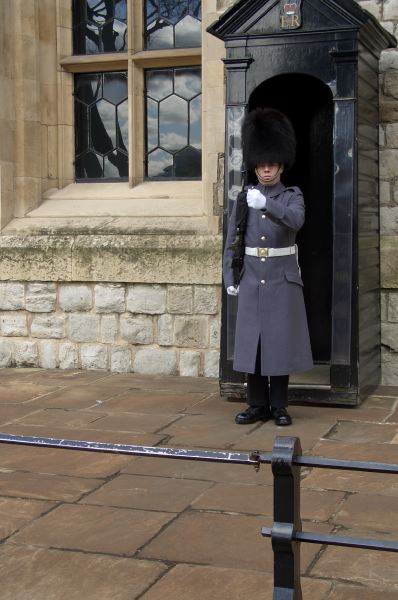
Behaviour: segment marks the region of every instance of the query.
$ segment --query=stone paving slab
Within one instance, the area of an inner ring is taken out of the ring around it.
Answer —
[[[37,425],[51,428],[55,427],[80,428],[88,425],[107,415],[104,413],[95,413],[91,411],[55,409],[43,409],[25,417],[19,420],[20,425]]]
[[[385,423],[381,424],[362,422],[359,429],[357,422],[347,421],[338,421],[336,424],[326,437],[329,439],[352,443],[390,443],[398,431],[398,425]]]
[[[97,488],[100,484],[102,480],[83,478],[41,474],[25,472],[0,472],[0,496],[4,496],[22,498],[27,498],[73,502],[78,500],[85,494]]]
[[[311,449],[319,440],[319,438],[326,434],[333,426],[335,422],[331,417],[327,420],[322,417],[314,419],[297,418],[294,413],[294,406],[290,410],[293,420],[293,425],[287,429],[284,427],[276,427],[273,421],[269,421],[261,425],[251,432],[244,433],[246,426],[237,426],[242,428],[242,437],[231,445],[236,450],[250,450],[259,449],[263,451],[271,451],[276,437],[286,435],[299,437],[303,451]]]
[[[32,369],[24,379],[24,381],[29,381],[35,384],[62,386],[80,383],[89,383],[100,380],[105,380],[111,377],[110,373],[102,371],[88,370],[86,371],[78,370],[44,369]],[[13,369],[14,377],[19,379],[21,372],[25,369]]]
[[[106,478],[118,472],[124,467],[128,465],[131,459],[127,456],[79,451],[71,451],[66,449],[37,447],[32,451],[32,447],[8,444],[1,447],[0,456],[0,467],[16,471],[24,471],[28,463],[30,472],[47,474],[64,475],[93,478]]]
[[[119,393],[116,397],[106,400],[97,407],[98,410],[110,413],[142,413],[152,415],[173,415],[187,410],[191,410],[199,404],[202,399],[208,397],[208,392],[196,393],[180,391],[166,392],[162,390],[149,390],[135,389],[123,393]]]
[[[192,600],[272,600],[273,578],[271,574],[251,570],[220,568],[209,566],[183,565],[177,565],[166,574],[147,592],[142,596],[142,600],[176,600],[183,597]],[[303,577],[302,586],[304,598],[311,598],[311,600],[324,600],[326,593],[330,590],[331,584],[320,580],[311,580]]]
[[[179,416],[175,415],[137,414],[122,413],[108,416],[104,415],[87,424],[86,427],[90,429],[121,431],[135,433],[154,433],[165,428],[178,420]],[[107,410],[103,404],[101,411]],[[95,414],[94,411],[90,414]]]
[[[390,591],[383,589],[382,594],[380,589],[373,589],[361,587],[356,587],[345,585],[338,585],[327,599],[330,600],[396,600],[398,594],[394,591]]]
[[[211,448],[224,448],[233,444],[244,434],[243,426],[247,433],[258,427],[258,424],[254,424],[242,426],[238,426],[232,422],[226,422],[224,417],[208,415],[188,415],[183,417],[171,425],[163,429],[162,433],[170,436],[169,446],[181,446],[185,447],[189,446]]]
[[[35,426],[23,425],[18,422],[11,425],[3,426],[1,428],[2,433],[6,433],[15,435],[40,436],[58,439],[69,439],[85,441],[95,441],[114,444],[127,444],[134,445],[155,446],[160,444],[165,438],[165,434],[137,433],[99,430],[82,428],[74,429],[67,429],[44,426]]]
[[[319,456],[340,459],[345,459],[363,461],[369,461],[382,462],[392,464],[398,464],[398,444],[372,443],[360,442],[362,443],[340,442],[336,440],[321,440],[311,449],[311,454]],[[358,426],[361,428],[362,424]]]
[[[310,574],[318,577],[337,580],[343,580],[360,583],[365,586],[373,588],[379,588],[379,598],[384,598],[384,590],[386,589],[390,592],[394,591],[394,594],[398,597],[398,567],[397,554],[391,553],[365,550],[361,549],[330,547],[327,548],[311,570]],[[347,531],[343,533],[350,535]]]
[[[391,474],[383,474],[345,471],[326,469],[319,469],[313,468],[301,482],[302,488],[306,488],[324,490],[339,490],[351,492],[372,493],[376,493],[382,495],[398,497],[398,476]]]
[[[398,408],[396,408],[394,412],[386,419],[387,422],[392,423],[398,423]]]
[[[348,497],[333,519],[336,524],[352,528],[360,527],[379,532],[391,533],[398,537],[398,519],[396,518],[397,504],[397,499],[393,497],[371,494],[355,494]],[[396,559],[398,568],[398,559]]]
[[[216,463],[188,460],[179,460],[181,459],[170,460],[162,458],[139,457],[132,460],[122,471],[122,473],[155,475],[161,477],[170,477],[174,479],[197,479],[205,481],[256,484],[271,484],[273,479],[271,470],[268,465],[262,465],[261,469],[257,473],[252,466],[236,464]]]
[[[3,540],[37,517],[48,511],[56,505],[55,503],[36,500],[24,500],[13,498],[0,498],[0,540]]]
[[[193,502],[192,506],[196,509],[223,511],[272,516],[273,512],[273,486],[234,484],[217,484],[213,487],[203,492],[200,497]],[[344,499],[345,494],[340,492],[315,492],[311,490],[303,490],[301,497],[301,515],[303,519],[310,519],[316,521],[327,521],[336,511]]]
[[[211,394],[207,394],[205,398],[192,406],[185,409],[186,413],[198,415],[202,415],[221,416],[226,419],[226,422],[233,422],[236,414],[246,408],[246,404],[243,402],[229,401],[218,394],[220,393],[213,393]]]
[[[0,427],[8,423],[11,423],[39,410],[39,409],[30,403],[26,404],[0,404]]]
[[[223,514],[212,512],[189,511],[183,513],[140,552],[141,557],[169,561],[212,565],[222,567],[252,569],[269,572],[273,572],[273,556],[270,540],[262,537],[260,532],[262,527],[271,525],[270,517],[233,514]],[[305,544],[302,549],[301,559],[302,573],[306,570],[314,559],[320,549],[319,545]],[[326,532],[330,531],[330,526],[318,523],[311,523],[311,530]]]
[[[336,415],[338,420],[357,422],[357,421],[378,423],[389,422],[391,418],[392,411],[390,398],[382,398],[380,404],[372,405],[365,404],[364,406],[353,407],[349,409],[347,408],[343,414]]]
[[[174,480],[169,478],[134,475],[120,475],[92,494],[85,497],[82,503],[118,507],[163,511],[177,513],[182,511],[213,483],[194,480]]]
[[[59,388],[57,390],[39,398],[32,400],[29,405],[31,407],[43,408],[72,409],[78,409],[93,408],[97,406],[101,407],[102,403],[106,400],[115,396],[115,390],[113,386],[108,386],[103,383],[94,382],[90,384],[83,384]]]
[[[104,381],[105,386],[107,384],[126,389],[160,390],[170,394],[170,390],[177,392],[186,392],[191,393],[204,392],[213,393],[219,389],[218,379],[214,378],[194,377],[158,376],[141,375],[132,373],[126,374],[112,374],[106,373],[107,377]]]
[[[152,511],[117,509],[110,507],[64,504],[26,527],[20,532],[8,539],[16,544],[24,544],[48,547],[125,556],[131,556],[144,544],[157,534],[162,527],[176,516],[172,514]]]
[[[12,382],[4,383],[1,379],[1,372],[0,375],[0,403],[9,404],[16,404],[25,402],[45,395],[58,390],[59,387],[48,382],[47,385],[25,382],[18,382],[18,384]]]
[[[0,575],[2,600],[132,600],[136,598],[150,586],[168,569],[161,562],[138,560],[77,552],[66,552],[54,549],[45,549],[7,544],[0,547]]]
[[[36,374],[37,372],[42,371],[42,369],[32,368],[26,367],[28,368],[7,368],[1,369],[0,374],[0,380],[2,384],[9,382],[16,382],[14,381],[20,382],[26,380],[31,376]]]

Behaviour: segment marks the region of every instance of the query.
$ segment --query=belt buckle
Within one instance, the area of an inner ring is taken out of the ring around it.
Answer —
[[[258,248],[258,256],[261,257],[268,257],[268,248]]]

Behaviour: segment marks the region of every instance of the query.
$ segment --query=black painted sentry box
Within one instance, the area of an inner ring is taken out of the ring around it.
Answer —
[[[240,124],[245,111],[260,106],[271,106],[287,114],[293,123],[298,141],[296,166],[283,178],[284,185],[297,185],[303,190],[306,206],[306,222],[298,237],[299,252],[315,367],[311,372],[290,377],[290,400],[356,405],[380,383],[381,368],[380,327],[380,300],[379,169],[378,66],[381,50],[396,46],[396,39],[382,28],[376,19],[353,0],[302,0],[295,2],[268,0],[239,0],[206,30],[224,41],[226,49],[226,116],[224,241],[230,212],[242,182],[241,165]],[[244,376],[232,370],[236,300],[223,294],[220,384],[222,394],[231,398],[244,397]]]

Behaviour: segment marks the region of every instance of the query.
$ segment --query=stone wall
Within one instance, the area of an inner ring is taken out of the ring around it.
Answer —
[[[386,385],[398,385],[398,379],[398,49],[391,49],[382,53],[380,64],[380,207],[381,229],[381,308],[382,330],[382,383]],[[392,34],[397,35],[398,27],[398,1],[385,1],[382,5],[382,23]]]
[[[38,282],[0,282],[0,367],[22,367],[102,369],[118,372],[134,372],[147,374],[218,377],[219,339],[220,286],[198,285],[159,285],[102,283],[98,284]]]

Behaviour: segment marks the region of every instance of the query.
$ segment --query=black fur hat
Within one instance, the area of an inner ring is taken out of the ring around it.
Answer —
[[[246,114],[242,124],[242,146],[244,167],[249,170],[254,170],[257,165],[267,162],[274,162],[283,164],[287,170],[294,164],[296,151],[296,139],[294,130],[290,121],[284,114],[277,110],[270,108],[257,108]]]

